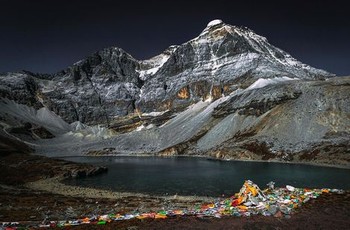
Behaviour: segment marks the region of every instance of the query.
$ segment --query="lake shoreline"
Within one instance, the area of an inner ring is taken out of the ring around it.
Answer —
[[[91,165],[74,163],[28,154],[15,153],[7,155],[1,155],[0,160],[3,176],[0,180],[0,204],[0,222],[9,221],[38,224],[45,219],[50,220],[68,220],[91,215],[112,213],[125,213],[157,211],[166,208],[176,207],[181,208],[192,208],[212,200],[212,197],[194,197],[190,198],[177,196],[164,197],[146,196],[142,194],[116,194],[108,196],[111,191],[94,190],[71,187],[67,187],[61,183],[61,179],[67,178],[63,175],[73,175],[66,173],[78,170],[92,170]],[[350,194],[347,190],[344,194],[322,194],[319,198],[306,203],[293,214],[290,219],[260,216],[247,217],[225,217],[220,219],[214,218],[182,217],[170,218],[163,220],[157,220],[153,219],[141,220],[136,219],[113,222],[106,225],[106,229],[127,229],[131,227],[145,229],[189,229],[195,226],[199,228],[230,228],[234,227],[238,229],[247,228],[253,228],[257,226],[269,228],[282,228],[292,226],[315,228],[321,224],[330,227],[346,228],[350,224],[348,206],[350,202]],[[93,225],[74,226],[74,229],[101,229],[101,226]],[[40,163],[40,168],[36,167]]]
[[[164,199],[170,201],[177,201],[175,202],[184,201],[198,201],[207,202],[212,201],[216,199],[216,197],[202,196],[196,196],[174,195],[154,195],[142,193],[128,192],[119,192],[106,189],[68,185],[62,182],[67,178],[58,177],[53,178],[45,179],[32,182],[29,182],[24,185],[27,188],[35,190],[41,190],[47,192],[54,193],[66,196],[70,196],[86,198],[98,198],[119,199],[123,198],[136,196],[141,198]]]
[[[67,156],[53,157],[51,158],[58,159],[65,159],[81,157],[92,157],[90,158],[99,157],[150,157],[171,158],[183,157],[196,158],[203,158],[209,160],[216,161],[220,161],[227,162],[225,161],[250,162],[272,163],[288,164],[317,166],[320,167],[326,167],[335,168],[346,169],[350,169],[350,164],[346,165],[332,164],[328,164],[316,162],[294,161],[287,161],[273,160],[275,159],[270,160],[248,159],[225,159],[202,155],[175,155],[167,156],[156,154],[102,154],[100,155],[79,155]]]

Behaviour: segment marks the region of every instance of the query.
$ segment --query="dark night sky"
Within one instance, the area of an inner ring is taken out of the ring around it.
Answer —
[[[209,21],[219,18],[228,24],[249,27],[257,33],[266,37],[270,43],[286,51],[299,60],[315,67],[324,69],[339,75],[350,75],[350,18],[348,8],[344,2],[340,3],[335,0],[326,2],[322,1],[275,1],[277,2],[244,0],[238,1],[231,0],[199,1],[184,0],[158,1],[151,0],[137,1],[131,0],[117,1],[97,0],[93,2],[87,1],[69,0],[0,0],[0,72],[17,71],[24,69],[36,72],[51,73],[64,69],[73,63],[103,48],[113,46],[121,47],[137,59],[146,59],[158,54],[171,45],[185,42],[197,36],[206,26]]]

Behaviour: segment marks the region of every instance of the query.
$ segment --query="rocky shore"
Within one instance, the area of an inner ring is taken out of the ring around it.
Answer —
[[[205,197],[183,197],[179,196],[171,197],[153,197],[141,194],[127,193],[121,193],[91,188],[84,188],[65,185],[60,181],[70,177],[78,177],[91,176],[107,172],[107,168],[69,162],[62,160],[43,157],[21,152],[23,153],[8,153],[0,155],[0,165],[1,169],[0,186],[0,222],[17,221],[30,221],[39,222],[45,219],[59,220],[79,217],[107,212],[125,212],[142,211],[146,212],[152,210],[163,209],[175,204],[181,208],[186,208],[203,203],[209,199]]]

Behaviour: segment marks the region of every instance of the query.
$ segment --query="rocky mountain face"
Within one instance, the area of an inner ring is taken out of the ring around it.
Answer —
[[[0,94],[2,99],[1,121],[9,126],[20,124],[10,117],[18,117],[25,122],[43,126],[44,114],[49,114],[51,125],[49,130],[56,136],[56,141],[65,139],[60,134],[67,132],[80,132],[89,125],[99,125],[115,130],[115,134],[88,146],[82,141],[71,150],[80,153],[103,152],[98,149],[107,149],[109,153],[144,153],[209,155],[217,157],[241,159],[243,158],[291,160],[292,154],[300,154],[320,146],[337,146],[348,154],[343,161],[349,160],[349,78],[339,78],[325,71],[313,68],[296,60],[287,53],[268,43],[267,39],[254,33],[249,29],[228,25],[219,20],[214,20],[208,24],[198,37],[178,46],[171,46],[161,54],[148,60],[137,60],[120,48],[113,47],[97,52],[62,71],[52,75],[35,74],[28,72],[0,74]],[[44,106],[46,112],[33,112]],[[95,135],[95,129],[91,128],[88,133]],[[107,133],[99,127],[97,133]],[[31,109],[22,107],[17,104],[28,105]],[[27,116],[19,115],[25,111]]]

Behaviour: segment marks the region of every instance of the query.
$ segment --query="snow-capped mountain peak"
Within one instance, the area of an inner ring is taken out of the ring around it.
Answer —
[[[218,25],[223,24],[223,21],[220,19],[216,19],[211,21],[207,24],[207,27],[210,27]]]
[[[40,151],[59,155],[63,153],[77,154],[89,151],[93,148],[114,149],[118,153],[211,154],[218,157],[253,156],[260,160],[266,157],[281,157],[284,161],[292,151],[291,160],[302,151],[308,152],[308,146],[318,146],[331,140],[341,144],[350,141],[346,138],[348,123],[348,107],[349,78],[339,79],[328,79],[333,75],[325,71],[314,68],[300,62],[287,53],[269,43],[267,39],[246,28],[229,25],[217,19],[210,22],[198,36],[182,44],[170,47],[160,54],[147,60],[137,60],[120,48],[114,47],[104,49],[76,63],[57,74],[51,75],[34,74],[29,72],[0,74],[0,94],[3,98],[0,113],[1,123],[14,127],[28,122],[33,124],[33,129],[26,125],[26,133],[33,132],[33,137],[37,138],[35,129],[40,125],[50,133],[58,136],[52,148],[44,145]],[[104,127],[110,128],[118,132],[117,136]],[[345,138],[339,138],[344,132]],[[310,159],[304,155],[298,155]]]
[[[137,60],[120,48],[114,47],[104,49],[76,63],[57,74],[41,79],[35,75],[31,74],[21,77],[24,86],[30,80],[32,88],[25,89],[34,105],[46,105],[50,109],[70,122],[77,121],[92,123],[108,123],[111,118],[132,114],[136,111],[147,113],[176,110],[183,108],[201,100],[209,98],[217,99],[232,92],[237,89],[243,89],[247,88],[259,79],[271,79],[284,77],[292,79],[322,79],[333,75],[325,71],[316,69],[300,62],[284,51],[270,44],[265,37],[261,36],[246,28],[229,25],[218,19],[215,19],[207,24],[203,31],[196,37],[189,41],[179,45],[171,46],[160,54],[147,60]],[[5,95],[13,95],[9,98],[19,98],[8,90]],[[3,78],[7,81],[3,85],[9,85],[8,78]],[[34,94],[35,89],[40,92]]]

